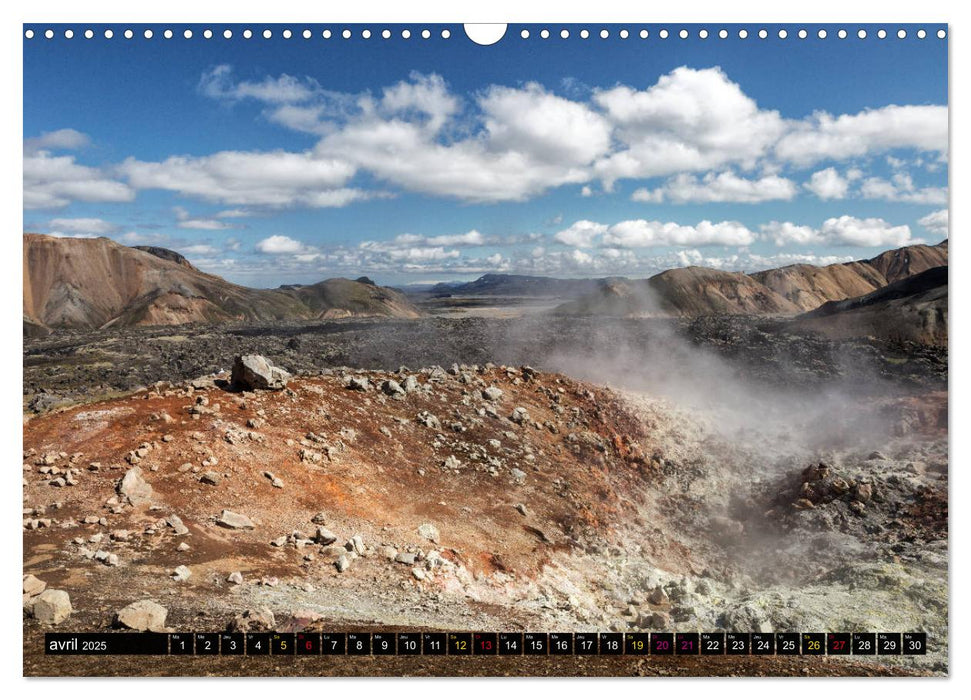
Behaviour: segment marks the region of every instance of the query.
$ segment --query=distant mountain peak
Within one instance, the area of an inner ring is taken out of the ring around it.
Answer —
[[[159,258],[170,261],[193,270],[197,269],[181,254],[175,251],[162,247],[145,245],[143,246],[132,246],[133,249],[144,251]]]

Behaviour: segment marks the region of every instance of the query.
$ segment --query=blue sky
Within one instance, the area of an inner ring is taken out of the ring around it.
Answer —
[[[767,39],[756,36],[761,26],[747,26],[749,37],[699,35],[689,24],[689,38],[659,38],[660,26],[608,27],[609,37],[580,38],[580,24],[542,40],[539,25],[511,25],[504,39],[492,47],[475,46],[456,25],[446,39],[395,24],[388,40],[374,24],[367,40],[354,25],[351,39],[320,36],[325,26],[311,26],[312,38],[282,36],[242,38],[243,26],[230,26],[233,38],[202,39],[203,26],[189,26],[194,38],[162,38],[162,26],[126,40],[119,25],[111,38],[63,35],[65,24],[50,41],[39,35],[24,41],[24,229],[73,236],[106,235],[125,244],[158,244],[181,251],[201,268],[240,283],[263,286],[366,274],[383,283],[471,279],[491,270],[567,276],[647,276],[667,267],[695,264],[748,271],[796,262],[826,263],[863,257],[916,241],[936,242],[947,236],[947,43],[930,24],[924,40],[913,26],[888,26],[888,38],[878,39],[876,26],[852,27],[844,40],[828,25],[826,39],[816,37],[821,25],[766,25]]]

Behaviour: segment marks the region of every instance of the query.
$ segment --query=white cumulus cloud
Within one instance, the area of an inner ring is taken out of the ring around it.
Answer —
[[[256,245],[256,250],[262,253],[275,255],[288,254],[295,254],[304,252],[307,248],[303,243],[287,236],[283,235],[273,235],[259,241]]]
[[[895,226],[880,218],[861,218],[845,215],[828,219],[818,228],[786,222],[773,221],[761,227],[762,233],[780,247],[789,244],[872,247],[898,247],[921,242],[911,237],[910,228],[906,225]]]
[[[353,201],[369,197],[367,192],[343,186],[355,174],[355,167],[346,161],[315,156],[309,153],[296,153],[281,151],[252,152],[224,151],[207,156],[173,156],[161,162],[147,162],[129,158],[118,168],[137,189],[163,189],[206,200],[225,204],[276,207],[302,206],[314,208],[343,206]]]
[[[41,151],[78,150],[90,144],[90,138],[85,134],[69,127],[49,132],[44,132],[39,136],[24,139],[23,146],[25,153],[34,153]]]
[[[575,222],[569,227],[554,234],[553,238],[557,241],[566,245],[585,248],[593,247],[598,238],[607,231],[609,226],[588,220],[580,220]]]
[[[948,209],[941,209],[925,216],[918,220],[918,224],[934,236],[941,237],[948,237],[949,233],[949,213]]]
[[[881,108],[865,110],[856,114],[833,115],[825,112],[819,112],[804,120],[790,122],[788,131],[775,146],[775,154],[783,160],[802,165],[809,165],[822,160],[841,160],[901,148],[946,153],[948,141],[948,110],[946,106],[926,105],[889,105]]]
[[[777,111],[763,110],[718,68],[697,69],[681,67],[659,78],[654,86],[642,91],[624,85],[594,92],[593,101],[603,109],[616,128],[615,135],[622,147],[597,163],[596,171],[608,187],[619,178],[642,178],[694,171],[713,170],[729,164],[752,166],[772,147],[785,128],[782,118]]]
[[[96,168],[78,164],[73,155],[56,156],[47,151],[39,151],[23,156],[23,205],[25,209],[45,209],[62,208],[74,201],[95,202],[129,202],[135,198],[135,191],[128,185],[111,178]]]
[[[290,103],[307,101],[322,91],[316,80],[308,78],[302,79],[283,74],[276,78],[267,76],[259,81],[235,81],[232,66],[225,64],[220,64],[203,73],[198,86],[199,91],[204,95],[214,99],[229,100],[252,99],[268,103]]]
[[[864,198],[906,203],[938,205],[946,204],[948,197],[946,188],[940,187],[917,187],[909,174],[897,172],[888,180],[877,177],[868,178],[861,183],[860,190],[861,194]]]
[[[741,223],[729,221],[715,223],[706,220],[694,225],[684,225],[672,222],[649,221],[642,219],[623,221],[610,225],[585,220],[577,221],[568,228],[554,234],[554,240],[578,248],[604,247],[609,248],[640,248],[670,246],[709,246],[713,245],[736,246],[747,246],[756,241],[756,235]]]
[[[822,200],[839,199],[843,199],[847,196],[851,180],[841,175],[833,166],[813,173],[810,179],[804,186]]]
[[[99,218],[55,218],[48,221],[48,227],[51,232],[76,234],[85,234],[97,236],[109,234],[117,231],[119,227],[112,223]]]
[[[709,173],[701,178],[687,174],[682,174],[670,179],[662,186],[653,190],[644,188],[636,190],[630,198],[635,201],[652,202],[659,203],[665,201],[676,203],[702,202],[707,203],[723,202],[740,203],[756,203],[775,200],[791,200],[796,196],[797,187],[791,180],[775,175],[769,175],[756,179],[748,179],[741,177],[730,171],[718,173]]]

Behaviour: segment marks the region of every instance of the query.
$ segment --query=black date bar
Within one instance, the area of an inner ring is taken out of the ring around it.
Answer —
[[[54,655],[167,655],[169,651],[169,640],[167,634],[159,633],[45,633],[45,654]]]

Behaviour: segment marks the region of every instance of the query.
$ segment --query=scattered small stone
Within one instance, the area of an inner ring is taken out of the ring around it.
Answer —
[[[366,392],[370,390],[370,383],[366,377],[357,377],[351,376],[346,380],[345,387],[348,389],[357,391]]]
[[[251,519],[244,515],[240,514],[224,509],[219,517],[216,521],[217,525],[230,529],[242,529],[253,530],[255,526]]]
[[[664,605],[670,602],[669,598],[664,590],[661,586],[657,586],[648,596],[648,602],[654,605]]]
[[[381,389],[385,394],[394,398],[401,398],[406,393],[404,389],[397,381],[389,379],[382,382]]]
[[[870,501],[873,495],[873,486],[869,483],[858,483],[854,490],[854,499],[862,504]]]
[[[171,575],[174,580],[179,582],[186,581],[191,576],[191,572],[189,568],[184,565],[180,565],[174,569]]]
[[[238,615],[228,624],[228,631],[233,632],[248,632],[271,631],[275,629],[276,624],[274,615],[268,607],[249,609]]]
[[[316,533],[315,539],[318,544],[325,545],[333,544],[337,539],[337,535],[324,527],[318,527]]]
[[[422,425],[429,428],[440,430],[441,428],[441,423],[436,416],[426,411],[420,411],[416,417],[417,421]]]
[[[437,543],[439,540],[440,533],[436,526],[428,523],[424,523],[418,527],[417,531],[420,536],[430,541]]]
[[[530,416],[526,408],[520,407],[516,407],[508,418],[515,423],[521,425],[530,421]]]
[[[346,571],[350,566],[351,559],[346,553],[340,555],[335,563],[335,566],[338,572],[342,573]]]
[[[233,584],[240,585],[243,583],[243,576],[241,572],[236,571],[230,574],[227,579],[228,582]]]
[[[179,516],[171,514],[166,517],[166,522],[174,531],[176,535],[183,535],[188,534],[189,531]]]

